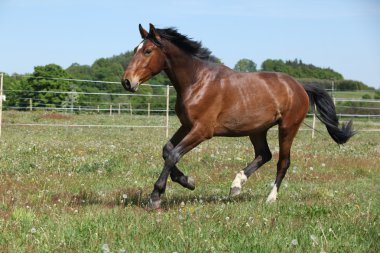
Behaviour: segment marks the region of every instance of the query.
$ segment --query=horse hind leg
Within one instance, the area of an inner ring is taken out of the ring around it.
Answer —
[[[276,201],[278,192],[281,184],[283,180],[290,165],[290,151],[292,143],[297,132],[299,128],[300,124],[287,128],[285,128],[280,125],[279,128],[279,148],[280,146],[279,155],[279,159],[277,165],[277,172],[275,181],[272,189],[266,201],[268,203],[272,203]]]
[[[267,141],[266,137],[267,133],[266,131],[260,134],[250,135],[250,139],[254,147],[255,153],[255,159],[243,170],[238,173],[232,183],[230,190],[230,197],[234,197],[240,194],[243,182],[244,184],[250,176],[263,165],[267,162],[271,160],[272,156]]]

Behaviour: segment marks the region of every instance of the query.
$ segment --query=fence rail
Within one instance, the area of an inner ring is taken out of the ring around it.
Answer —
[[[131,114],[129,115],[142,114],[150,116],[151,114],[160,115],[164,115],[164,124],[160,125],[113,125],[105,124],[101,125],[91,124],[73,124],[69,125],[65,124],[37,123],[13,123],[15,124],[5,123],[8,125],[25,126],[72,127],[109,127],[120,128],[124,127],[129,128],[165,128],[167,138],[170,126],[169,115],[174,113],[174,106],[170,104],[171,96],[176,94],[170,92],[171,86],[146,84],[142,86],[159,87],[164,88],[163,94],[121,93],[93,92],[61,91],[53,90],[39,91],[17,90],[3,89],[3,73],[1,77],[0,97],[3,98],[3,93],[13,98],[17,97],[18,101],[18,105],[12,105],[2,104],[4,99],[0,99],[0,121],[1,119],[3,110],[38,111],[45,111],[67,113],[106,113],[110,115]],[[380,100],[371,99],[333,98],[336,105],[337,109],[353,109],[368,110],[368,113],[338,113],[338,118],[363,118],[376,120],[380,118],[380,107],[378,107]],[[45,103],[43,99],[33,98],[24,95],[26,94],[49,94],[53,96],[67,96],[67,100],[61,105]],[[119,84],[119,82],[99,81],[76,79],[42,77],[24,76],[30,78],[78,82],[110,84]],[[78,103],[73,96],[84,96],[90,100]],[[131,100],[141,98],[147,99],[152,102],[143,102],[133,101]],[[344,102],[359,103],[359,106],[345,105]],[[96,101],[91,101],[91,96],[103,97]],[[360,131],[380,131],[379,129],[364,129]],[[373,104],[377,107],[364,106]],[[335,94],[334,90],[331,90],[331,95]],[[312,113],[307,116],[314,116]],[[0,126],[0,136],[1,134],[1,124]]]

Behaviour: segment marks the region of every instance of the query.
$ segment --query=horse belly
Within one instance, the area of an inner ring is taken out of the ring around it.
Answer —
[[[261,109],[260,113],[248,113],[234,116],[226,117],[219,118],[219,123],[216,125],[214,133],[215,136],[245,136],[250,135],[257,132],[261,132],[268,129],[277,124],[280,117],[279,113],[275,112],[266,112]]]

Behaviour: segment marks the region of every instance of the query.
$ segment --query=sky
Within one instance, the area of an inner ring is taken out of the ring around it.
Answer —
[[[152,22],[157,28],[176,27],[182,33],[196,40],[200,41],[228,66],[233,68],[238,60],[244,58],[252,59],[260,68],[262,62],[268,58],[286,60],[301,59],[304,63],[308,63],[321,67],[329,67],[342,74],[345,79],[359,80],[373,87],[380,88],[380,0],[374,0],[242,0],[158,0],[110,0],[106,1],[88,0],[0,0],[0,70],[9,74],[18,73],[32,73],[34,66],[54,63],[66,68],[75,63],[91,65],[97,58],[108,57],[132,50],[141,40],[138,28],[140,23],[147,29]]]

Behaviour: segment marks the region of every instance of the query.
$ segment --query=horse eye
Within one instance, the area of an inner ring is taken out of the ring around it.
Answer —
[[[152,52],[153,51],[149,48],[147,48],[144,52],[145,55],[150,55]]]

